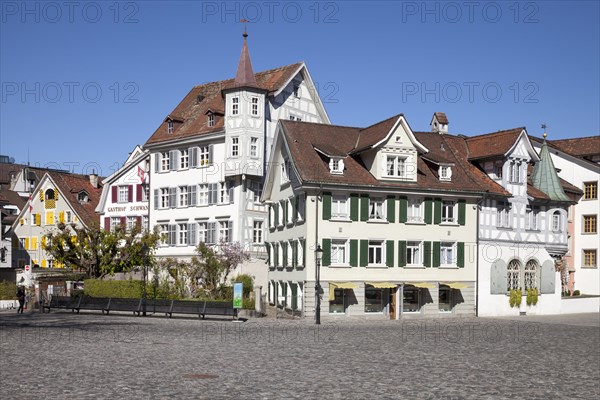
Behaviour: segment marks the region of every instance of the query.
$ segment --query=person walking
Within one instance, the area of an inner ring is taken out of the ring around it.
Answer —
[[[17,291],[17,298],[19,302],[19,307],[17,311],[17,313],[21,313],[22,314],[23,312],[25,300],[25,292],[23,287],[21,286],[20,285]]]

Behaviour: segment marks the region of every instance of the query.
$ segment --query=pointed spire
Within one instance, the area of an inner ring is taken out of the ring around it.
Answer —
[[[552,200],[563,201],[570,201],[569,197],[564,192],[548,149],[546,140],[547,134],[543,133],[544,140],[540,152],[540,160],[534,167],[531,177],[534,187],[546,193]]]
[[[235,80],[235,85],[238,87],[248,86],[251,87],[258,87],[253,70],[249,53],[247,45],[247,39],[248,35],[245,27],[243,37],[244,37],[244,41],[236,75]],[[246,20],[240,21],[246,23]]]

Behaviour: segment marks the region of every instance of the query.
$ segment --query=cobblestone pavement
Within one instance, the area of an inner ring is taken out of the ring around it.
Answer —
[[[596,314],[569,316],[507,318],[429,319],[394,321],[368,321],[361,319],[326,322],[318,328],[309,321],[262,319],[252,319],[244,323],[214,320],[150,318],[94,314],[76,315],[66,312],[16,314],[3,311],[0,315],[0,396],[3,400],[16,399],[55,398],[63,399],[104,398],[150,399],[155,398],[218,399],[230,398],[267,399],[301,398],[306,399],[464,399],[598,399],[600,395],[600,316]]]

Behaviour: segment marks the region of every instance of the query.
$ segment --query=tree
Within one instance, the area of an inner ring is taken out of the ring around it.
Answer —
[[[137,266],[153,264],[154,260],[153,250],[157,247],[160,236],[156,230],[152,232],[143,230],[138,225],[128,230],[123,226],[107,232],[97,224],[87,227],[78,227],[74,224],[58,224],[57,229],[47,234],[44,250],[52,256],[56,262],[61,264],[68,268],[83,270],[88,277],[101,277],[107,274],[113,274],[117,272],[130,271]],[[144,254],[143,248],[144,244],[148,247],[148,253]]]

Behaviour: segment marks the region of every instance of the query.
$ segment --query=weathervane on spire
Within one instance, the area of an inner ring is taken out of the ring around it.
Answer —
[[[248,37],[248,35],[246,29],[246,23],[249,21],[246,19],[241,19],[240,22],[244,23],[244,31],[243,36],[244,38]]]
[[[547,126],[544,122],[543,124],[542,122],[541,127],[544,131],[543,136],[545,138],[547,137],[546,128],[547,130]]]

